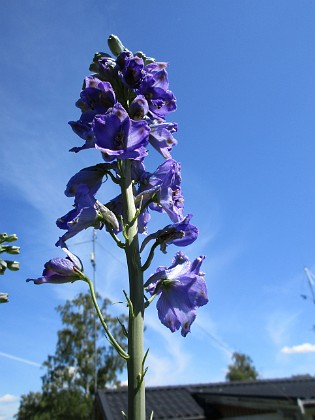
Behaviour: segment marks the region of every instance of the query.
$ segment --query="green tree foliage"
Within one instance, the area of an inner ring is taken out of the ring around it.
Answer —
[[[31,420],[86,420],[92,418],[93,406],[93,398],[86,398],[79,390],[62,390],[55,393],[43,393],[39,392],[35,393],[31,392],[28,394],[21,397],[20,405],[18,414],[16,415],[16,419]]]
[[[228,366],[228,371],[226,375],[226,380],[231,381],[241,381],[254,380],[258,379],[259,374],[254,366],[251,358],[247,355],[242,353],[234,352],[232,356],[233,362],[232,364]]]
[[[43,365],[46,369],[46,373],[42,378],[42,393],[31,393],[22,396],[18,413],[16,416],[18,420],[90,419],[92,414],[93,402],[95,391],[95,370],[97,374],[97,387],[119,386],[118,373],[124,369],[124,360],[117,355],[106,339],[101,325],[95,314],[95,310],[92,303],[90,295],[81,293],[74,299],[56,308],[61,318],[63,328],[58,331],[58,338],[54,355],[49,355]],[[108,299],[102,300],[97,296],[104,319],[111,331],[120,342],[122,346],[126,348],[126,338],[123,326],[127,318],[122,314],[118,319],[109,315],[108,310],[111,303]]]

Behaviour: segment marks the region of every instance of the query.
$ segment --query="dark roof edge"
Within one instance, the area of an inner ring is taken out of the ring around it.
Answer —
[[[207,388],[212,387],[216,388],[221,386],[224,387],[234,387],[247,385],[260,384],[268,384],[291,383],[308,383],[315,382],[315,377],[307,378],[294,378],[290,377],[288,378],[262,379],[245,381],[217,382],[213,382],[193,384],[170,385],[148,386],[145,388],[149,391],[156,391],[168,389],[172,390],[177,389],[181,389],[185,388],[190,392],[195,391],[195,392],[203,388]],[[106,388],[98,391],[115,392],[127,392],[127,386],[123,386],[115,389],[110,388]]]

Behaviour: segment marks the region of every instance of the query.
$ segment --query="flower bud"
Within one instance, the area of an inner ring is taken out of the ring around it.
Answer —
[[[15,261],[6,261],[7,265],[7,268],[12,271],[17,271],[20,269],[20,265],[19,262]]]
[[[11,234],[13,235],[8,235],[5,240],[5,242],[13,242],[17,240],[18,238],[16,234]]]
[[[142,51],[138,51],[134,53],[134,55],[139,57],[143,59],[144,62],[146,60],[146,56]]]
[[[7,262],[3,260],[0,257],[0,275],[3,275],[7,267]]]
[[[8,236],[8,234],[6,233],[1,233],[0,236],[0,243],[5,242],[7,240]]]
[[[5,252],[13,255],[21,253],[20,252],[20,247],[14,246],[0,246],[0,252]]]
[[[111,51],[115,56],[118,56],[122,51],[127,50],[116,35],[110,35],[108,39],[108,44]]]
[[[145,57],[147,58],[143,61],[145,61],[145,65],[151,64],[155,62],[156,60],[152,57]]]
[[[91,64],[90,65],[89,70],[92,72],[98,73],[99,71],[99,62],[104,59],[106,60],[110,59],[114,61],[110,55],[106,53],[102,52],[96,52],[93,58],[93,60]]]
[[[7,303],[9,301],[8,298],[8,294],[6,293],[0,293],[0,303]]]
[[[105,224],[110,224],[117,232],[119,229],[119,224],[117,219],[114,213],[110,210],[104,205],[97,200],[96,205],[96,207],[101,217]]]

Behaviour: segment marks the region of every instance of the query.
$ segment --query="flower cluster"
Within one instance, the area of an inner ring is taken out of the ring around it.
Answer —
[[[173,134],[177,132],[177,123],[165,121],[168,114],[176,110],[176,99],[169,86],[166,62],[158,62],[141,52],[133,53],[123,46],[117,37],[110,35],[108,44],[115,58],[105,53],[96,53],[90,68],[93,73],[85,78],[80,96],[76,103],[81,112],[80,119],[69,122],[72,129],[84,142],[80,147],[73,147],[70,151],[77,153],[87,149],[95,149],[99,152],[103,162],[83,169],[72,177],[67,184],[65,195],[74,198],[74,206],[68,213],[57,220],[57,226],[65,232],[59,239],[56,245],[64,248],[64,243],[81,231],[90,227],[108,231],[122,248],[123,246],[117,235],[124,232],[123,219],[126,210],[123,203],[122,181],[126,161],[130,164],[134,202],[136,210],[137,232],[146,234],[152,211],[169,215],[171,224],[145,237],[140,248],[141,253],[150,241],[154,241],[147,262],[142,269],[147,269],[152,261],[154,249],[158,246],[165,253],[167,245],[186,246],[192,243],[198,237],[198,228],[190,223],[191,215],[184,215],[184,200],[181,188],[181,164],[172,158],[172,148],[178,143]],[[157,304],[159,319],[173,332],[181,327],[183,337],[189,332],[191,323],[194,321],[196,308],[207,303],[207,291],[203,276],[199,269],[204,257],[199,257],[192,264],[180,251],[169,268],[161,267],[145,284],[147,292],[153,296],[160,296]],[[37,285],[46,282],[71,282],[80,278],[79,270],[69,255],[67,259],[54,259],[46,263],[42,278],[33,280]],[[121,192],[105,204],[101,203],[95,196],[106,179],[110,179],[121,187]],[[164,162],[153,172],[146,171],[145,160],[151,147],[164,158]]]

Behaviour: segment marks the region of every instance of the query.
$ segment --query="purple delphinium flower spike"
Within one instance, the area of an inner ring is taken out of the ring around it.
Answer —
[[[181,251],[176,254],[171,267],[159,267],[146,283],[147,287],[146,290],[152,295],[160,295],[157,304],[158,315],[161,322],[173,332],[181,328],[181,334],[184,338],[190,330],[190,326],[196,317],[196,308],[205,305],[208,301],[206,284],[204,278],[204,273],[199,272],[201,265],[205,257],[201,256],[197,258],[191,263],[185,255]]]
[[[105,114],[95,116],[92,126],[96,139],[95,147],[103,153],[103,158],[110,161],[116,158],[123,159],[141,159],[147,155],[147,152],[145,147],[148,143],[148,138],[150,130],[145,120],[135,121],[129,118],[128,114],[119,102]]]
[[[36,284],[52,283],[57,284],[67,283],[82,279],[82,275],[74,269],[76,269],[82,272],[83,268],[80,260],[66,248],[61,248],[66,252],[67,256],[66,258],[54,258],[49,261],[45,263],[43,272],[42,277],[35,279],[27,279],[26,282],[32,281]]]

